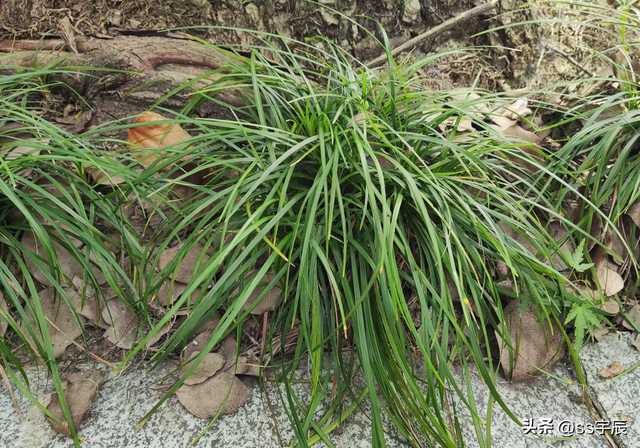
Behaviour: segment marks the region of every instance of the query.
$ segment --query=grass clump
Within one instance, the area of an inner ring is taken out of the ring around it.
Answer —
[[[182,297],[140,345],[130,353],[129,359],[184,305],[198,286],[214,284],[189,306],[189,316],[154,358],[159,362],[184,344],[190,334],[219,312],[222,319],[191,369],[230,332],[238,331],[248,314],[244,305],[266,275],[271,275],[262,296],[276,286],[284,292],[283,301],[270,318],[271,328],[265,355],[279,382],[290,385],[300,364],[310,362],[312,398],[304,404],[288,386],[282,391],[300,445],[326,437],[325,432],[334,427],[329,416],[339,416],[343,401],[370,399],[373,446],[384,446],[383,413],[393,420],[405,439],[414,445],[456,446],[462,438],[458,412],[452,406],[452,396],[464,403],[480,432],[484,420],[464,384],[472,364],[504,407],[495,389],[496,353],[490,350],[494,330],[505,337],[503,307],[509,295],[536,307],[550,323],[584,299],[566,290],[571,281],[555,267],[556,257],[566,257],[547,228],[553,218],[572,232],[576,230],[556,204],[556,193],[545,186],[539,172],[549,174],[543,154],[522,150],[524,143],[505,136],[478,119],[462,139],[461,119],[478,104],[473,96],[430,91],[420,81],[419,70],[429,59],[381,73],[371,71],[328,42],[321,41],[324,50],[296,53],[269,47],[277,61],[270,62],[254,51],[250,58],[230,57],[222,78],[195,92],[193,101],[174,122],[197,133],[179,153],[190,161],[182,164],[181,183],[197,170],[207,170],[208,185],[191,185],[205,194],[195,193],[167,224],[162,242],[188,233],[177,260],[201,243],[202,261]],[[244,93],[245,107],[231,107],[235,120],[188,119],[188,110],[230,88]],[[327,414],[315,422],[314,417],[328,393],[334,398]],[[158,257],[148,256],[144,273],[158,272]],[[515,237],[526,238],[539,253],[533,255]],[[365,377],[363,388],[355,391],[354,380],[357,371]],[[182,385],[183,376],[162,400]],[[503,265],[507,274],[497,275],[497,264]],[[509,279],[514,283],[510,289],[500,282]],[[163,272],[176,270],[179,260]],[[283,344],[293,336],[293,347]]]
[[[482,100],[468,92],[436,92],[424,87],[420,70],[436,56],[398,66],[390,57],[388,71],[373,71],[324,39],[309,43],[296,43],[296,52],[268,45],[269,61],[256,49],[247,57],[229,50],[224,68],[203,88],[190,83],[192,103],[165,123],[181,125],[192,137],[159,150],[162,156],[142,170],[122,169],[134,159],[98,150],[100,133],[136,126],[112,123],[80,136],[68,135],[29,112],[25,102],[34,72],[0,86],[3,108],[49,142],[46,156],[29,156],[3,168],[2,237],[6,255],[0,267],[6,274],[2,283],[22,321],[34,315],[38,326],[28,331],[44,343],[36,349],[60,384],[32,273],[23,262],[19,235],[30,230],[44,244],[46,257],[31,259],[38,267],[54,266],[49,279],[71,310],[52,240],[71,253],[87,274],[83,283],[99,288],[98,271],[126,305],[138,313],[143,331],[121,366],[126,365],[180,314],[187,316],[170,332],[151,360],[157,364],[180,351],[198,329],[211,320],[220,319],[200,353],[149,415],[183,384],[184,380],[228,334],[240,339],[253,307],[273,290],[282,291],[282,301],[271,314],[261,362],[275,373],[300,447],[322,439],[365,399],[370,402],[373,447],[386,446],[383,418],[391,418],[402,438],[414,446],[462,446],[461,418],[472,419],[480,441],[491,416],[481,416],[469,386],[475,369],[492,392],[493,399],[513,417],[494,387],[499,367],[493,332],[509,342],[503,309],[511,299],[535,308],[545,326],[560,321],[574,309],[592,310],[597,303],[571,291],[581,272],[563,269],[578,258],[560,249],[565,240],[580,241],[593,238],[570,220],[557,191],[579,194],[555,156],[503,133],[476,116]],[[137,235],[122,208],[131,196],[150,203],[165,222],[143,239]],[[181,296],[158,312],[149,304],[192,252],[198,260]],[[191,112],[203,101],[221,102],[216,95],[229,89],[243,94],[244,106],[225,105],[234,119],[191,118]],[[88,166],[123,177],[125,183],[103,195],[83,174]],[[305,402],[291,388],[302,365],[310,365],[311,399]],[[57,195],[19,174],[28,167],[56,188]],[[122,238],[109,242],[97,223],[106,223]],[[9,266],[15,262],[28,288],[14,288],[20,281]],[[172,260],[163,260],[162,254],[177,242],[180,246]],[[550,223],[562,225],[567,235],[558,242]],[[15,363],[11,348],[2,343],[3,356]],[[15,224],[7,220],[15,208],[23,214]],[[128,269],[121,267],[115,253],[128,256]],[[70,237],[81,240],[86,251],[77,249]]]

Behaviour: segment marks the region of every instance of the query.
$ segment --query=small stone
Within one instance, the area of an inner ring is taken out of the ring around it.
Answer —
[[[404,5],[404,10],[402,20],[407,23],[413,23],[417,21],[420,17],[421,7],[419,0],[405,0]]]

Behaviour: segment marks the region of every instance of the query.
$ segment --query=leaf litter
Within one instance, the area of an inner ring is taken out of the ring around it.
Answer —
[[[236,339],[227,336],[214,352],[208,354],[176,393],[181,403],[194,415],[204,418],[211,418],[219,413],[231,413],[249,397],[250,392],[235,375],[260,375],[260,361],[252,350],[238,356]],[[523,381],[550,369],[565,353],[565,342],[555,323],[539,322],[531,306],[521,313],[519,300],[512,300],[504,310],[506,326],[513,346],[509,347],[497,333],[501,364],[507,376],[513,381]],[[475,113],[445,120],[438,125],[443,133],[455,129],[457,140],[478,131],[473,122],[484,122],[506,138],[528,143],[517,147],[542,162],[539,150],[549,133],[536,131],[543,123],[533,112],[526,97],[515,101],[495,100],[485,101],[475,93],[462,93],[451,101],[472,101]],[[98,299],[90,292],[83,298],[79,292],[83,269],[68,251],[58,243],[52,241],[65,276],[74,279],[75,290],[68,289],[69,298],[85,323],[94,323],[106,329],[104,337],[119,348],[130,349],[137,340],[138,322],[134,313],[118,299],[111,298],[99,309]],[[129,148],[136,159],[145,166],[163,162],[165,157],[174,157],[176,164],[193,163],[188,157],[180,158],[168,152],[158,152],[157,149],[172,146],[178,152],[191,137],[178,124],[156,123],[167,118],[155,113],[147,112],[137,118],[136,123],[145,125],[129,128]],[[209,259],[203,247],[196,245],[185,254],[155,298],[162,307],[172,306],[186,288],[196,272]],[[618,261],[610,262],[606,254],[593,257],[596,261],[594,282],[600,285],[600,291],[580,284],[583,296],[596,300],[616,295],[623,290],[625,282],[619,271]],[[559,270],[574,269],[578,272],[587,272],[591,265],[582,261],[585,239],[576,248],[566,236],[566,229],[558,222],[552,221],[549,225],[557,241],[562,241],[558,250],[565,254],[554,253],[551,260],[543,260],[547,264],[552,263]],[[214,319],[188,343],[183,351],[183,359],[193,360],[210,338],[218,321]],[[256,316],[273,311],[282,299],[282,290],[277,286],[270,290],[250,312]],[[61,355],[70,342],[66,340],[82,331],[75,321],[72,330],[68,313],[54,319],[63,325],[59,327],[69,338],[56,339],[56,356]],[[617,228],[625,239],[611,235],[608,248],[622,258],[629,233],[627,226]],[[88,172],[98,184],[115,186],[124,182],[119,176],[93,170],[89,167]],[[245,303],[243,309],[248,311],[273,278],[273,273],[268,273]],[[165,250],[160,257],[159,268],[164,269],[175,260],[182,246],[178,245]],[[502,230],[532,253],[538,252],[526,237],[504,225]],[[26,233],[22,242],[27,250],[42,256],[42,250],[32,234]],[[620,308],[615,298],[602,302],[600,308],[611,315],[619,314]],[[37,280],[45,286],[51,283],[26,256],[26,261]],[[635,204],[626,213],[636,226],[640,225],[640,204]],[[178,187],[175,192],[182,200],[194,193],[193,187]],[[195,184],[205,184],[206,170],[187,180]],[[600,340],[610,329],[595,328],[594,337]],[[595,239],[599,239],[599,218],[591,229]],[[169,326],[156,336],[153,344],[171,330]],[[597,250],[595,241],[589,240],[587,250]],[[197,288],[190,302],[194,304],[201,292]],[[105,281],[97,268],[95,273],[100,283]],[[509,273],[497,266],[501,276]],[[435,120],[438,116],[431,116],[424,119]],[[527,166],[525,159],[517,162]],[[76,248],[83,249],[80,241]],[[48,300],[48,292],[42,295]]]
[[[62,379],[67,385],[64,389],[64,396],[70,411],[74,427],[77,430],[87,415],[103,381],[102,375],[99,370],[94,368],[93,370],[70,372],[64,375]],[[47,408],[53,415],[61,421],[59,424],[49,417],[47,417],[52,429],[61,434],[72,437],[68,422],[66,421],[58,395],[54,393],[51,396],[51,400]]]
[[[534,308],[530,306],[523,311],[520,301],[515,300],[510,302],[504,310],[504,317],[509,336],[508,341],[496,330],[496,337],[500,351],[500,362],[508,379],[514,382],[526,380],[539,375],[544,371],[550,371],[558,361],[562,359],[565,353],[565,340],[559,328],[554,321],[551,326],[545,321],[540,323]]]

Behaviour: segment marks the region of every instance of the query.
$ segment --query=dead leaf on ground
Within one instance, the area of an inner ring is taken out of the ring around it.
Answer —
[[[640,350],[640,334],[636,334],[632,337],[631,341],[632,345],[638,350]]]
[[[137,325],[137,320],[135,315],[132,310],[127,307],[118,299],[111,299],[101,308],[101,318],[109,326],[104,333],[104,337],[110,342],[120,348],[130,350],[136,341]],[[138,334],[138,339],[141,339],[142,335]]]
[[[609,379],[614,377],[622,373],[627,369],[622,364],[618,362],[613,362],[609,367],[602,369],[598,371],[598,375],[602,378]]]
[[[575,247],[573,243],[570,239],[566,238],[567,232],[563,225],[559,221],[555,220],[550,222],[547,230],[550,236],[557,242],[564,240],[558,249],[565,253],[569,253],[573,254],[575,251]],[[559,254],[556,252],[551,256],[554,267],[559,271],[567,270],[567,265]],[[545,260],[545,264],[549,265],[551,264],[549,260]]]
[[[212,377],[201,383],[193,385],[183,385],[176,392],[176,396],[184,407],[192,414],[197,417],[205,419],[210,419],[216,416],[222,408],[221,414],[228,414],[232,413],[243,404],[247,401],[251,393],[247,387],[231,372],[219,372]]]
[[[84,298],[83,297],[81,292],[73,288],[69,287],[64,289],[69,299],[77,313],[85,317],[94,324],[99,324],[99,304],[96,298],[92,293],[92,290],[88,290]],[[79,278],[75,277],[74,280]],[[80,278],[80,284],[82,281]]]
[[[520,98],[510,105],[506,106],[504,111],[502,114],[503,116],[513,120],[518,120],[523,117],[525,117],[532,114],[532,110],[528,106],[528,98]]]
[[[520,126],[516,124],[502,131],[503,135],[514,137],[520,140],[531,143],[535,145],[540,145],[543,141],[533,132],[527,131]],[[535,152],[529,152],[529,154],[540,157],[539,153]],[[527,148],[526,146],[522,148]]]
[[[500,350],[500,361],[507,378],[514,382],[521,381],[531,378],[542,373],[537,369],[550,370],[565,354],[565,341],[560,330],[554,321],[550,329],[547,322],[539,323],[534,308],[530,306],[521,314],[519,300],[513,300],[504,310],[505,324],[509,331],[510,339],[510,346],[502,339],[496,330],[496,336]],[[516,357],[516,349],[520,350]]]
[[[182,353],[182,357],[185,361],[190,358],[194,352],[200,352],[204,346],[210,339],[220,319],[216,317],[211,323],[210,321],[205,330],[199,329],[200,333],[187,344]],[[227,359],[229,353],[233,353],[233,359],[235,363],[236,341],[234,337],[230,335],[221,341],[216,351],[215,352],[220,354]]]
[[[277,286],[273,286],[254,308],[251,310],[251,314],[260,315],[268,311],[273,311],[280,302],[283,295],[282,289]],[[265,290],[267,286],[275,277],[275,273],[268,273],[261,279],[262,286],[256,287],[243,306],[243,310],[246,311],[255,303],[258,298]],[[248,275],[249,279],[255,274],[255,271]]]
[[[620,307],[618,303],[615,299],[616,298],[612,298],[608,300],[603,304],[598,305],[598,308],[608,313],[616,315],[620,312]]]
[[[224,368],[225,372],[235,365],[238,351],[237,339],[230,335],[223,339],[216,351],[218,353],[224,357],[226,361]]]
[[[607,245],[611,252],[618,257],[612,257],[613,261],[616,265],[623,265],[630,257],[629,251],[625,245],[628,246],[631,251],[635,251],[632,245],[632,237],[631,239],[633,222],[627,215],[622,215],[616,224],[616,231],[610,231],[610,237]]]
[[[168,120],[168,118],[156,113],[148,111],[141,114],[137,117],[135,123],[150,123],[146,125],[128,128],[128,135],[127,139],[130,144],[130,150],[133,156],[144,165],[149,166],[156,162],[159,159],[172,156],[172,154],[161,151],[154,151],[155,149],[162,148],[180,143],[192,137],[179,126],[181,125],[169,123],[153,123],[159,121]],[[188,156],[181,161],[189,161]]]
[[[54,303],[54,290],[50,287],[39,292],[38,296],[41,303],[47,326],[49,331],[49,335],[53,349],[55,358],[61,357],[64,353],[67,347],[78,337],[82,334],[82,329],[78,324],[72,312],[62,297],[58,296]],[[35,326],[35,320],[30,313],[28,317],[31,324]],[[80,322],[83,327],[87,319],[79,315]],[[31,338],[22,324],[20,326],[27,338]],[[35,334],[39,334],[37,330]]]
[[[223,368],[226,362],[225,357],[217,353],[208,353],[192,373],[185,381],[184,384],[191,385],[199,384],[203,382],[214,375]],[[179,371],[182,376],[191,366],[191,364],[187,364]],[[189,360],[192,360],[202,352],[196,351],[191,354]]]
[[[620,292],[624,287],[624,281],[614,268],[613,269],[605,259],[603,262],[596,265],[596,274],[599,286],[601,287],[603,293],[608,297],[612,296]]]
[[[85,270],[81,265],[65,247],[55,241],[51,241],[54,250],[63,273],[69,279],[76,277],[83,278],[85,274]],[[39,262],[45,266],[47,265],[45,249],[39,241],[37,241],[33,233],[28,232],[24,234],[21,242],[28,251],[42,258]],[[47,286],[52,286],[51,282],[31,258],[24,254],[25,263],[31,274],[40,284]],[[106,282],[106,278],[100,269],[92,265],[91,269],[99,285]],[[82,242],[72,237],[71,241],[77,249],[82,248]],[[90,259],[96,261],[95,253],[91,253]]]
[[[173,305],[175,302],[182,294],[188,285],[174,280],[172,285],[170,280],[168,280],[163,283],[156,296],[158,303],[164,307],[168,305]],[[189,306],[193,307],[201,291],[201,288],[196,288],[191,296]],[[171,297],[168,296],[171,288]]]
[[[640,202],[633,204],[626,213],[632,220],[634,224],[638,227],[640,227]]]
[[[609,328],[607,327],[603,327],[601,328],[595,328],[593,331],[593,335],[596,341],[601,341],[609,332]]]
[[[192,279],[197,266],[201,269],[202,265],[207,262],[208,256],[205,252],[203,255],[204,248],[199,245],[195,245],[185,254],[183,259],[178,261],[177,271],[171,275],[173,280],[187,285]],[[176,246],[166,249],[162,254],[159,261],[158,267],[162,269],[166,268],[170,263],[176,259],[182,246],[177,244]],[[197,264],[201,257],[202,259],[199,265]]]
[[[103,380],[100,371],[93,369],[90,371],[80,371],[68,373],[64,379],[68,382],[68,386],[64,390],[64,395],[67,402],[75,429],[77,430],[82,422],[86,417],[101,385]],[[51,398],[51,401],[47,407],[48,410],[62,422],[58,424],[47,416],[47,418],[53,430],[61,434],[71,437],[71,434],[68,423],[65,418],[61,406],[58,395],[54,393]]]
[[[4,336],[8,327],[8,323],[6,319],[2,318],[2,316],[0,316],[0,337]],[[0,293],[0,308],[4,313],[8,315],[9,313],[7,303],[1,291]]]
[[[155,350],[155,345],[160,341],[162,337],[168,333],[169,333],[171,326],[169,323],[165,325],[157,332],[157,333],[148,340],[145,346],[148,349]]]
[[[127,182],[121,177],[115,174],[106,172],[94,167],[87,167],[86,169],[87,173],[91,176],[96,185],[104,185],[115,186],[123,184]]]
[[[629,309],[626,317],[622,324],[624,327],[630,330],[636,331],[632,323],[638,328],[640,328],[640,305],[635,305]]]
[[[20,141],[24,144],[18,145],[15,143],[12,145],[0,146],[0,157],[7,163],[13,162],[23,157],[38,156],[41,152],[40,147],[48,145],[50,140],[46,139],[38,139],[30,138]],[[23,177],[28,177],[33,173],[33,169],[26,169],[16,173]]]
[[[261,366],[260,361],[252,350],[249,350],[246,354],[239,357],[238,358],[237,362],[233,364],[229,369],[224,369],[239,375],[256,376],[260,376],[260,370]]]

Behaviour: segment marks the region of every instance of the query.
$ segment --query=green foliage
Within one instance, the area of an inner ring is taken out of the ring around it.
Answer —
[[[485,418],[481,417],[469,385],[474,368],[492,392],[491,400],[515,418],[496,391],[497,354],[490,351],[494,330],[504,337],[503,304],[514,297],[556,321],[563,315],[576,326],[576,348],[583,344],[585,332],[598,324],[592,305],[564,288],[593,265],[584,261],[587,231],[568,220],[563,200],[572,195],[590,198],[584,213],[592,218],[614,188],[625,205],[637,195],[637,182],[624,180],[639,164],[621,164],[614,179],[601,170],[603,157],[611,157],[606,141],[631,152],[632,127],[613,128],[589,123],[584,127],[600,137],[598,160],[589,156],[594,147],[582,131],[558,153],[530,155],[521,148],[527,143],[505,136],[478,118],[462,140],[461,118],[472,114],[478,101],[455,92],[431,91],[421,81],[420,69],[438,56],[396,66],[391,59],[387,72],[373,71],[330,42],[320,39],[304,43],[283,40],[279,46],[265,44],[270,61],[254,48],[249,57],[228,50],[226,64],[202,87],[186,84],[193,102],[166,122],[180,124],[193,137],[163,151],[166,155],[145,170],[128,169],[134,160],[99,148],[114,140],[106,134],[132,126],[114,121],[79,137],[64,133],[28,109],[30,95],[52,87],[33,80],[46,79],[51,70],[29,72],[0,80],[1,111],[28,124],[31,131],[50,141],[43,156],[27,156],[1,165],[1,241],[9,255],[1,260],[2,286],[30,334],[43,341],[35,354],[46,361],[60,395],[62,390],[33,276],[22,260],[21,234],[30,230],[44,244],[46,257],[32,259],[40,267],[54,266],[50,279],[68,307],[53,240],[72,253],[88,274],[85,283],[96,285],[96,272],[103,273],[120,299],[139,314],[141,328],[150,327],[119,368],[132,361],[179,311],[187,316],[150,360],[154,366],[179,352],[196,330],[218,314],[221,320],[193,363],[145,418],[173,394],[210,351],[229,334],[241,335],[249,312],[244,306],[258,287],[282,289],[285,299],[269,318],[268,342],[261,359],[274,371],[300,447],[321,440],[366,398],[371,404],[373,447],[386,446],[382,423],[385,413],[412,446],[457,447],[462,443],[460,407],[464,407],[482,441]],[[200,253],[195,271],[182,296],[156,321],[149,309],[149,301],[192,249]],[[164,224],[143,240],[133,230],[121,207],[140,203],[163,215]],[[125,178],[124,184],[105,193],[87,180],[87,166]],[[312,398],[306,403],[290,387],[300,366],[310,365]],[[552,220],[562,223],[570,240],[581,241],[573,254],[562,252],[546,226]],[[206,100],[229,107],[231,119],[192,118],[192,112]],[[160,254],[176,241],[182,246],[168,266],[160,267]],[[242,93],[245,106],[226,105],[220,95],[230,91]],[[19,174],[28,168],[35,171],[54,192]],[[0,348],[5,365],[19,366],[3,339]],[[587,177],[586,181],[568,167],[578,154]],[[557,255],[572,269],[561,273],[549,262]],[[113,245],[131,264],[122,268],[113,253]],[[110,239],[100,230],[104,223],[122,238]],[[89,252],[80,252],[68,237],[80,239]],[[17,208],[25,217],[17,222],[6,221]],[[17,263],[23,283],[11,272],[10,263]],[[498,264],[507,268],[506,279],[496,276]],[[191,187],[190,197],[177,197],[177,190]],[[529,252],[517,238],[525,238],[535,250]],[[513,288],[503,287],[504,279],[513,280]],[[328,411],[318,414],[324,398]],[[27,324],[31,314],[37,325]]]
[[[581,273],[586,271],[590,269],[594,266],[594,263],[583,263],[584,258],[584,254],[586,239],[582,239],[572,254],[568,251],[565,252],[567,266],[576,272]]]
[[[575,330],[575,338],[574,347],[577,352],[579,352],[585,340],[586,330],[594,328],[600,328],[601,325],[597,315],[593,310],[593,305],[589,303],[584,303],[580,305],[575,303],[566,318],[565,325],[573,321]]]

